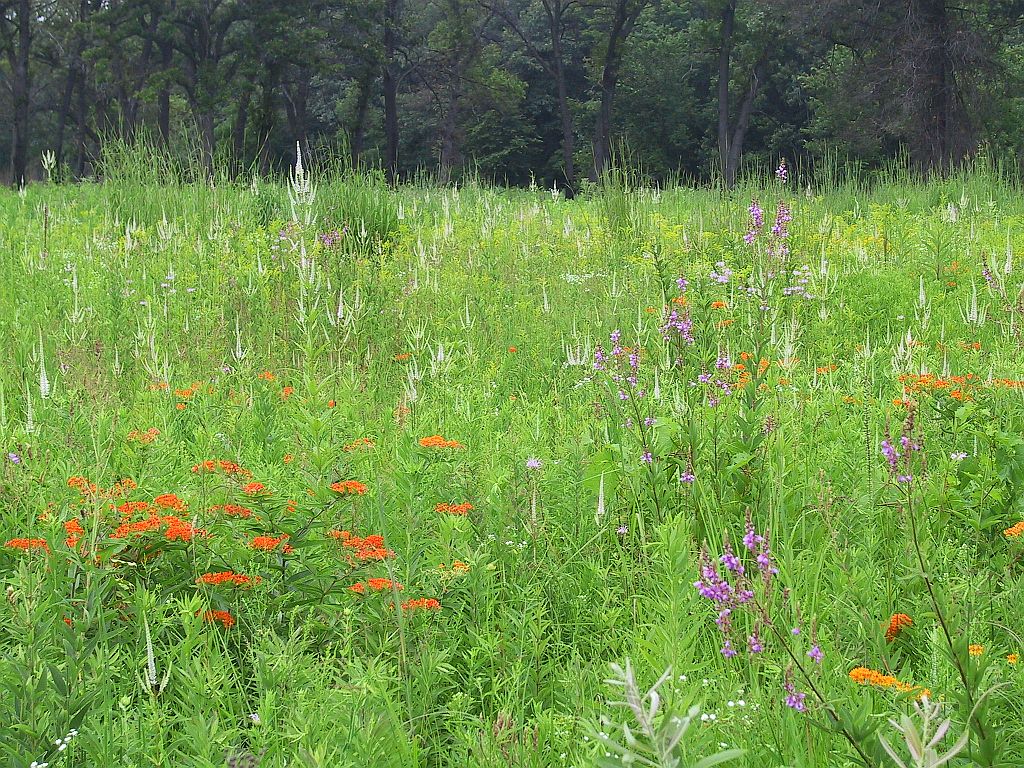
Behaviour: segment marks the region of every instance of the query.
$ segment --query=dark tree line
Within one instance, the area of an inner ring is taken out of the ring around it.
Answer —
[[[577,187],[584,178],[598,179],[619,153],[657,179],[677,174],[733,184],[748,162],[850,160],[872,167],[903,153],[921,170],[945,172],[984,147],[1018,157],[1024,147],[1024,0],[501,0],[0,0],[0,137],[0,170],[14,184],[42,175],[41,153],[53,151],[61,178],[94,176],[106,142],[154,141],[178,156],[191,153],[207,171],[274,173],[293,161],[295,145],[321,149],[346,162],[381,168],[394,180],[425,171],[446,182],[472,172],[500,181]]]

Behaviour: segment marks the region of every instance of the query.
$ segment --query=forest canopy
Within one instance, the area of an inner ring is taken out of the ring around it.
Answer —
[[[746,167],[764,168],[786,157],[792,167],[814,168],[832,162],[869,170],[902,160],[925,172],[943,172],[983,150],[1019,165],[1024,137],[1024,0],[889,0],[885,2],[773,0],[102,0],[0,0],[0,178],[16,184],[50,174],[66,180],[97,176],[106,145],[147,141],[210,171],[274,173],[293,163],[297,145],[345,163],[383,170],[392,180],[427,174],[443,182],[473,176],[506,184],[570,187],[601,176],[617,156],[652,179],[735,180]]]

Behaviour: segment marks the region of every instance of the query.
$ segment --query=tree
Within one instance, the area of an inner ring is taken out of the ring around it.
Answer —
[[[0,3],[0,42],[8,64],[5,80],[10,90],[12,106],[11,173],[12,183],[16,186],[24,185],[26,179],[29,143],[30,97],[31,78],[30,57],[33,39],[33,20],[39,11],[31,0],[12,0]]]

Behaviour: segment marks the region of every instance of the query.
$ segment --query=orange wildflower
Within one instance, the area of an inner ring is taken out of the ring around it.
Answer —
[[[206,536],[207,532],[203,529],[196,528],[189,522],[172,515],[163,516],[153,513],[148,518],[132,523],[125,519],[109,537],[116,539],[120,539],[135,535],[152,531],[158,532],[162,531],[164,537],[169,541],[181,540],[189,543],[195,536]]]
[[[352,585],[347,589],[358,594],[363,594],[365,591],[365,585],[361,582]]]
[[[1006,658],[1008,663],[1015,666],[1018,662],[1018,658],[1019,658],[1017,653],[1008,654]]]
[[[196,583],[217,586],[225,583],[237,586],[249,586],[260,583],[262,580],[260,576],[252,577],[242,574],[237,574],[230,571],[222,571],[224,572],[206,573],[196,579]]]
[[[425,436],[419,440],[419,445],[426,448],[449,449],[460,449],[465,447],[455,440],[449,440],[440,435]]]
[[[330,485],[330,489],[340,494],[364,495],[367,490],[367,486],[363,483],[354,480],[336,481]]]
[[[885,633],[885,637],[888,642],[892,642],[902,631],[906,627],[910,627],[913,623],[911,617],[906,614],[901,613],[897,613],[892,615]]]
[[[328,401],[327,407],[331,409],[335,408],[336,404],[336,401],[332,399]]]
[[[979,644],[970,644],[968,649],[970,657],[977,657],[983,654],[985,649],[983,645]]]
[[[820,375],[828,374],[837,370],[837,366],[834,364],[830,364],[830,365],[818,367],[816,369],[816,373]]]
[[[361,449],[371,449],[375,447],[375,444],[372,439],[364,437],[365,438],[360,438],[349,444],[344,446],[343,450],[346,452],[350,452]]]
[[[393,359],[397,362],[403,362],[411,358],[411,353],[405,352],[407,353],[403,353],[395,354]]]
[[[14,538],[6,542],[5,546],[12,549],[20,549],[27,552],[35,549],[39,549],[48,553],[50,552],[48,544],[45,539],[35,538]]]
[[[282,388],[280,396],[282,400],[288,400],[294,392],[294,387],[290,386],[286,386]]]
[[[257,375],[257,379],[264,380],[269,382],[274,381],[276,377],[272,372],[268,371],[263,371]]]
[[[274,551],[283,544],[282,551],[287,554],[294,550],[292,547],[285,543],[289,538],[289,534],[282,534],[281,536],[275,537],[263,535],[257,536],[251,541],[250,546],[253,549],[268,551]]]
[[[138,512],[145,512],[149,510],[150,504],[145,501],[128,501],[117,507],[117,511],[124,517],[129,517]]]
[[[725,328],[731,325],[735,322],[734,319],[728,318],[730,319],[725,319],[720,321],[716,324],[718,328]]]
[[[453,515],[465,516],[468,512],[470,510],[474,508],[472,504],[465,502],[467,503],[456,504],[440,503],[436,505],[435,510],[440,513],[445,513]]]
[[[209,511],[212,512],[222,511],[226,515],[244,518],[250,518],[253,514],[252,510],[244,506],[233,504],[226,504],[212,506]]]
[[[852,681],[864,685],[869,685],[877,688],[892,689],[902,693],[917,693],[919,698],[931,695],[931,690],[903,682],[895,677],[864,667],[858,667],[850,671],[849,676]]]
[[[204,620],[211,623],[220,623],[226,628],[230,628],[236,623],[235,619],[228,611],[220,610],[209,610],[202,614]]]
[[[173,493],[167,493],[156,496],[153,500],[153,504],[165,509],[170,509],[179,512],[187,511],[187,504]]]
[[[718,300],[712,302],[710,306],[713,309],[726,309],[728,304],[724,301]]]
[[[516,346],[509,346],[507,351],[511,354],[515,354],[518,351]]]
[[[244,494],[252,496],[262,494],[266,492],[265,484],[258,482],[252,482],[242,487],[242,491]]]
[[[285,454],[282,460],[284,464],[291,464],[294,459],[294,458],[293,454],[288,453],[290,454]]]
[[[186,404],[184,403],[179,402],[175,406],[177,410],[182,411],[186,409]]]
[[[394,552],[385,547],[383,536],[375,534],[364,538],[352,536],[349,531],[331,530],[327,535],[339,541],[346,550],[350,550],[349,554],[350,560],[367,561],[387,559],[394,556]]]
[[[438,600],[434,598],[420,598],[407,600],[401,604],[402,609],[407,611],[420,609],[429,610],[439,610],[441,606]]]
[[[288,500],[286,506],[286,511],[289,513],[295,513],[297,509],[297,502],[293,500]]]
[[[452,572],[457,573],[467,573],[470,569],[469,565],[459,560],[455,560],[452,564],[451,568]]]
[[[70,548],[74,548],[77,544],[82,536],[85,532],[77,518],[73,518],[63,524],[68,537],[65,541],[65,545]]]
[[[208,472],[215,472],[219,471],[229,476],[236,476],[246,479],[251,478],[251,472],[234,462],[223,460],[205,460],[191,467],[191,472],[196,474]]]
[[[1005,538],[1020,538],[1024,533],[1024,520],[1002,531]]]
[[[366,581],[368,586],[375,591],[392,590],[390,589],[400,590],[404,589],[403,585],[386,578],[370,578]]]
[[[157,428],[153,427],[143,432],[136,430],[129,432],[126,439],[130,442],[137,442],[144,445],[147,445],[155,441],[160,432]]]

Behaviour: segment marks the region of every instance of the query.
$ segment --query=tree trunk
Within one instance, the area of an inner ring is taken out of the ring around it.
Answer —
[[[353,168],[358,168],[365,140],[369,104],[372,93],[374,74],[373,70],[368,68],[363,74],[360,80],[353,126],[351,133],[350,143],[351,163]]]
[[[158,129],[161,140],[166,149],[170,144],[170,83],[166,76],[172,64],[173,44],[170,39],[164,38],[160,42],[161,71],[163,78],[158,95]]]
[[[76,63],[74,59],[69,65],[63,95],[58,114],[55,145],[56,170],[59,175],[63,160],[65,135],[66,127],[71,108],[77,78],[76,73]]]
[[[11,71],[11,82],[13,117],[12,126],[11,179],[14,186],[22,186],[26,181],[28,158],[28,139],[30,108],[30,83],[29,54],[31,43],[31,0],[19,0],[17,16],[17,45],[11,45],[8,55]]]
[[[919,149],[919,164],[927,171],[945,171],[954,159],[954,144],[952,135],[954,124],[952,109],[954,101],[948,54],[949,36],[949,18],[945,0],[920,0],[916,4],[920,15],[922,66],[922,112],[920,122],[923,134]]]
[[[728,0],[722,11],[720,47],[718,65],[718,133],[719,159],[726,188],[731,189],[735,184],[737,170],[730,162],[731,152],[730,144],[729,93],[731,56],[734,39],[736,4],[735,0]]]
[[[592,172],[592,180],[597,182],[611,164],[611,124],[613,103],[625,41],[643,5],[638,3],[634,9],[628,9],[629,0],[617,0],[603,65],[600,86],[600,103],[596,120],[593,144],[594,166]]]
[[[553,39],[554,48],[553,52],[558,104],[561,123],[562,137],[562,145],[565,179],[570,196],[576,191],[577,182],[574,164],[574,133],[572,117],[569,107],[567,86],[565,76],[564,65],[559,41]]]
[[[749,86],[742,102],[740,108],[728,147],[725,175],[729,188],[735,185],[740,165],[746,132],[749,127],[754,104],[767,70],[767,52],[765,52],[755,66],[751,76]]]
[[[398,174],[399,130],[397,108],[397,79],[395,73],[396,63],[395,59],[396,45],[395,28],[398,22],[398,0],[385,0],[384,35],[384,52],[385,56],[383,76],[383,83],[385,114],[384,124],[386,140],[385,166],[389,183],[397,182]]]
[[[233,175],[237,177],[245,166],[245,140],[251,94],[251,89],[245,88],[239,100],[232,129],[232,157]]]

